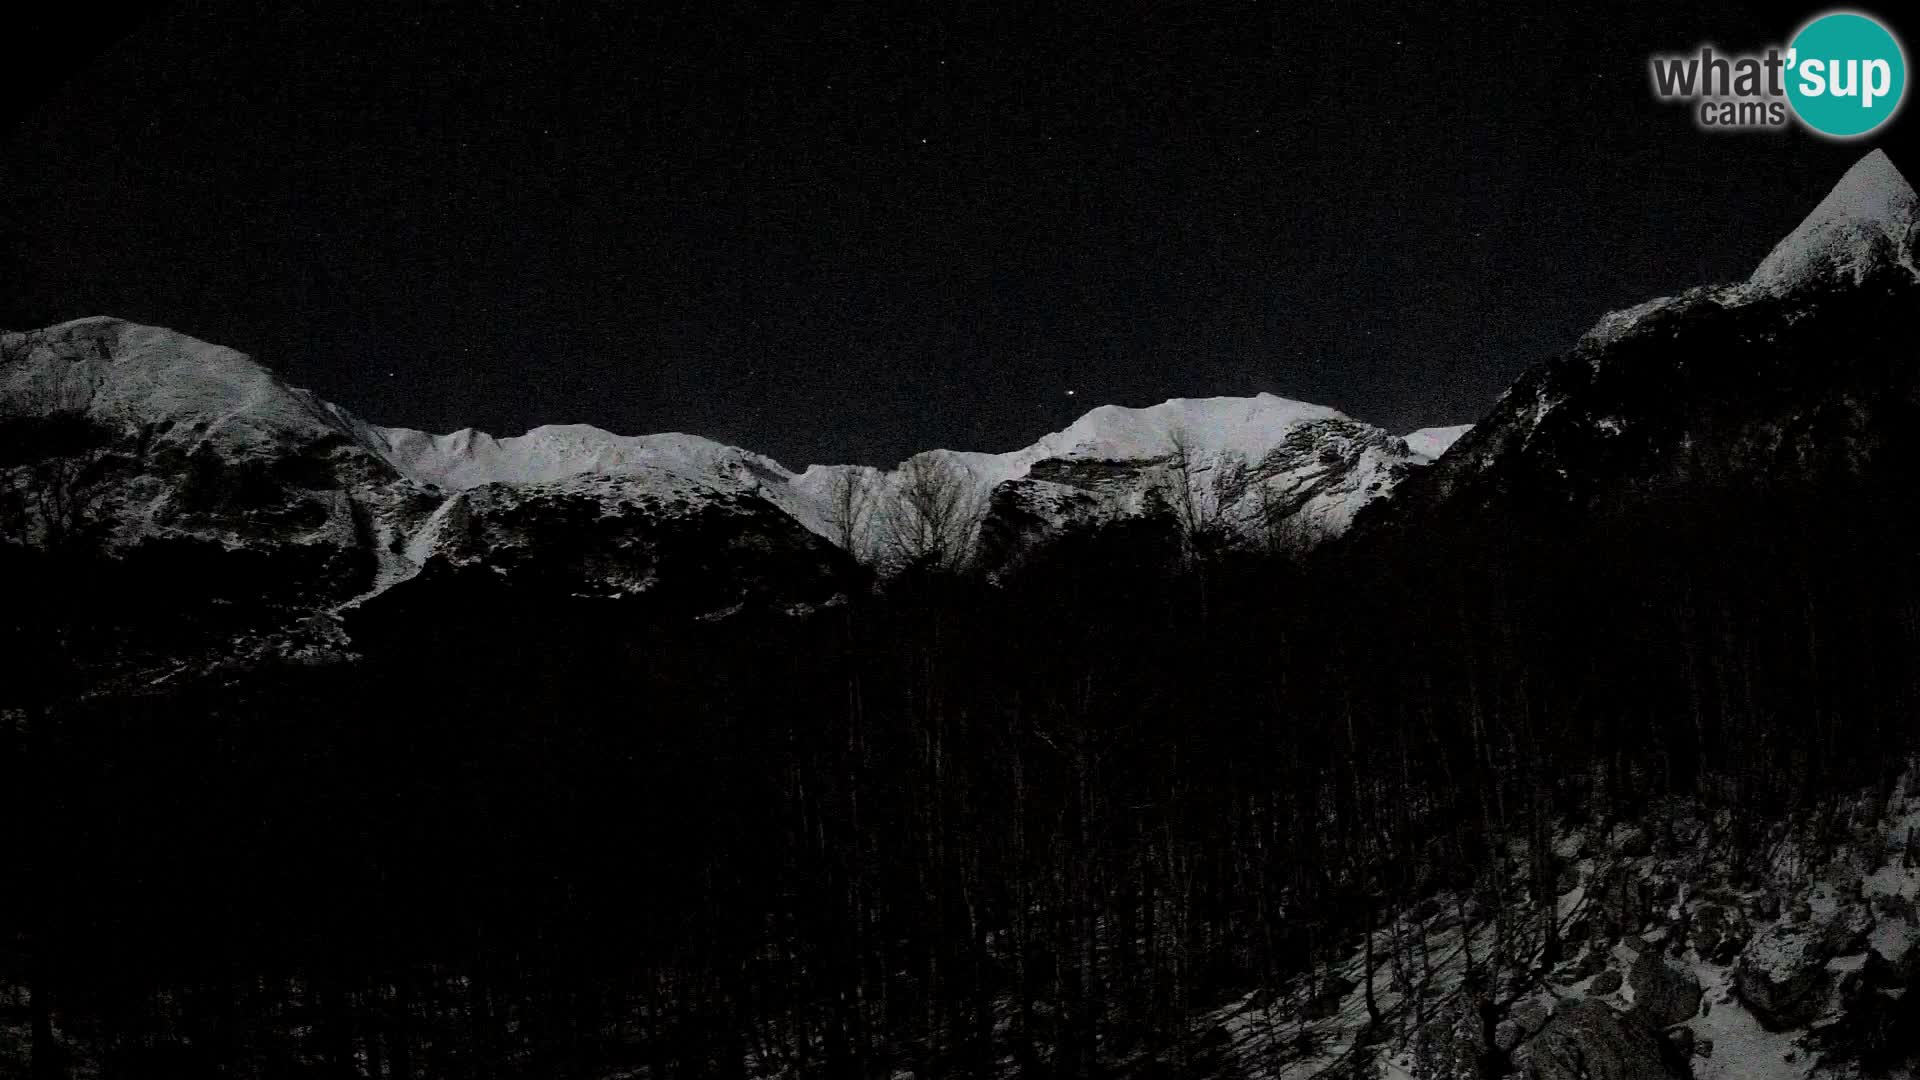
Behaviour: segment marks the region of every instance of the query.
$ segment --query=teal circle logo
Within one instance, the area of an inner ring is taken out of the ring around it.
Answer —
[[[1787,96],[1796,114],[1815,132],[1842,139],[1865,134],[1884,124],[1897,111],[1903,96],[1905,80],[1904,54],[1896,38],[1874,18],[1852,12],[1837,12],[1818,17],[1806,25],[1790,43]]]

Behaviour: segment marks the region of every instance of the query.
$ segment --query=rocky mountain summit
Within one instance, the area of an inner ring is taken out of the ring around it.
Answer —
[[[1387,511],[1482,513],[1492,507],[1614,508],[1704,488],[1723,490],[1760,483],[1818,486],[1880,470],[1900,471],[1908,432],[1920,414],[1920,339],[1910,314],[1920,289],[1912,254],[1918,196],[1884,154],[1876,150],[1854,166],[1802,224],[1780,242],[1746,282],[1694,289],[1606,315],[1565,354],[1525,372],[1436,467],[1423,473]]]

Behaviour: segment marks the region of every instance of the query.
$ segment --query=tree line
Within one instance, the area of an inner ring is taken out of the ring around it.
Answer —
[[[1373,954],[1387,912],[1422,901],[1467,904],[1507,934],[1551,934],[1516,915],[1551,895],[1553,829],[1568,820],[1629,821],[1662,796],[1690,792],[1736,811],[1736,860],[1761,850],[1763,824],[1854,787],[1912,745],[1917,604],[1912,497],[1898,477],[1873,477],[1853,489],[1729,488],[1593,512],[1435,518],[1419,531],[1374,530],[1305,559],[1198,544],[1180,518],[1141,519],[1062,539],[995,584],[958,572],[933,543],[844,604],[801,617],[752,610],[715,623],[512,588],[451,590],[405,606],[368,604],[350,628],[362,658],[348,670],[283,668],[108,700],[87,697],[63,664],[62,642],[132,632],[98,613],[163,633],[169,602],[95,573],[81,547],[6,553],[8,653],[29,661],[6,689],[0,747],[14,886],[0,892],[0,968],[32,1075],[324,1077],[1196,1076],[1219,1067],[1207,1011],[1258,988],[1299,1014],[1339,989],[1332,962],[1365,946],[1367,966],[1417,963],[1418,942]],[[937,476],[926,491],[923,538],[942,536],[962,498]]]

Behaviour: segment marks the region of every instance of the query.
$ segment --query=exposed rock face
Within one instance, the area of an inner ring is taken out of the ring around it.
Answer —
[[[570,597],[643,597],[676,616],[724,613],[750,601],[781,609],[828,603],[854,580],[851,561],[764,496],[754,457],[690,437],[662,437],[613,448],[563,430],[502,445],[480,437],[434,439],[373,427],[279,378],[245,355],[170,331],[100,317],[0,338],[0,557],[18,563],[25,581],[65,574],[89,589],[90,620],[102,630],[75,660],[101,686],[120,673],[198,670],[268,658],[319,660],[351,653],[335,618],[435,567],[438,576],[482,572],[496,583]],[[493,482],[462,467],[521,473]],[[120,602],[132,594],[150,598],[144,611]]]
[[[1682,970],[1667,962],[1657,948],[1647,948],[1642,951],[1630,971],[1628,980],[1633,992],[1633,1008],[1653,1025],[1662,1028],[1681,1023],[1693,1017],[1698,1011],[1703,991],[1699,979],[1690,972]]]
[[[1861,952],[1873,927],[1873,916],[1864,904],[1828,905],[1808,907],[1805,922],[1789,918],[1759,933],[1741,954],[1735,974],[1735,989],[1741,1000],[1770,1030],[1783,1030],[1809,1024],[1828,1010],[1830,993],[1835,984],[1835,973],[1827,965],[1840,956]]]
[[[1689,926],[1688,943],[1701,959],[1723,966],[1733,963],[1751,939],[1752,930],[1742,910],[1736,905],[1716,903],[1704,903],[1694,912]]]
[[[1677,1076],[1663,1061],[1658,1034],[1634,1017],[1623,1016],[1596,1002],[1583,1001],[1566,1004],[1536,1036],[1526,1042],[1514,1055],[1514,1063],[1525,1080],[1659,1080]]]
[[[434,558],[454,570],[479,570],[575,596],[613,598],[695,590],[706,595],[707,611],[760,596],[788,596],[793,602],[823,604],[834,596],[838,555],[825,541],[795,528],[794,523],[765,501],[743,493],[717,491],[680,478],[580,476],[561,482],[523,486],[487,485],[451,496],[429,538]]]
[[[1551,1019],[1554,1011],[1549,1002],[1539,997],[1529,997],[1514,1003],[1508,1010],[1507,1016],[1495,1026],[1494,1044],[1502,1053],[1511,1053],[1526,1039],[1541,1031]]]
[[[1903,985],[1920,984],[1920,927],[1916,924],[1910,909],[1910,902],[1898,903],[1903,898],[1891,897],[1897,903],[1887,903],[1877,915],[1875,928],[1869,939],[1875,966],[1889,973],[1892,979]]]
[[[1920,1064],[1920,998],[1915,997],[1913,981],[1880,964],[1873,953],[1863,957],[1838,958],[1827,965],[1835,983],[1829,995],[1833,1010],[1809,1031],[1811,1044],[1819,1048],[1824,1059],[1837,1062],[1858,1062],[1869,1075],[1885,1075],[1897,1068]]]
[[[815,466],[794,477],[790,486],[806,500],[833,502],[832,492],[856,482],[876,508],[850,542],[865,557],[886,547],[887,507],[898,502],[904,480],[920,463],[965,476],[972,489],[967,501],[981,512],[973,563],[989,574],[1014,568],[1062,536],[1144,521],[1159,523],[1194,543],[1217,548],[1252,547],[1299,551],[1344,533],[1365,506],[1388,497],[1401,480],[1445,453],[1466,427],[1423,429],[1401,438],[1325,407],[1262,394],[1252,397],[1177,399],[1142,408],[1103,406],[1027,447],[999,455],[931,450],[889,471],[849,466]]]
[[[84,542],[121,556],[156,542],[195,544],[314,567],[316,574],[304,575],[315,599],[346,595],[373,571],[372,536],[387,519],[419,512],[431,505],[389,465],[355,440],[351,422],[324,402],[287,387],[241,353],[162,330],[109,319],[85,319],[30,334],[0,335],[0,445],[0,538],[35,547]]]
[[[1904,474],[1907,435],[1920,409],[1920,369],[1912,363],[1920,338],[1910,314],[1920,295],[1912,262],[1914,191],[1880,153],[1863,160],[1797,232],[1784,240],[1749,282],[1694,289],[1606,316],[1567,353],[1523,374],[1441,460],[1415,476],[1369,516],[1430,529],[1449,511],[1470,522],[1498,509],[1522,506],[1553,513],[1615,513],[1651,500],[1788,485],[1818,491],[1837,478]]]
[[[1822,202],[1757,267],[1748,284],[1768,291],[1785,291],[1819,285],[1857,283],[1882,270],[1893,269],[1915,272],[1916,211],[1920,209],[1920,198],[1883,151],[1875,150],[1856,163]]]

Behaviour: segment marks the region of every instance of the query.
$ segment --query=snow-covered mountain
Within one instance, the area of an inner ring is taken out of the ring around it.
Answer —
[[[1916,209],[1920,207],[1920,198],[1883,151],[1875,150],[1856,163],[1808,217],[1770,252],[1748,280],[1750,288],[1776,294],[1815,284],[1858,284],[1885,267],[1897,267],[1919,276],[1914,259]]]
[[[1920,342],[1912,316],[1920,282],[1912,256],[1918,196],[1884,153],[1876,150],[1852,167],[1805,221],[1780,242],[1745,282],[1694,289],[1606,315],[1566,354],[1524,373],[1460,442],[1397,501],[1404,513],[1448,503],[1471,511],[1518,497],[1558,505],[1583,505],[1694,485],[1763,480],[1810,483],[1892,464],[1903,451],[1920,402]]]
[[[355,610],[418,576],[476,574],[577,597],[668,596],[693,613],[729,612],[744,604],[820,605],[849,588],[852,563],[835,545],[882,566],[921,555],[902,542],[929,483],[945,486],[942,561],[997,570],[1063,533],[1132,518],[1156,519],[1223,543],[1282,542],[1300,547],[1345,530],[1358,510],[1446,449],[1464,428],[1428,429],[1401,439],[1328,408],[1271,397],[1175,400],[1147,408],[1101,407],[1021,450],[1000,454],[930,451],[891,469],[818,465],[797,473],[762,455],[685,433],[621,436],[583,425],[545,427],[505,439],[466,429],[445,436],[375,425],[282,380],[244,354],[172,331],[98,316],[0,339],[0,537],[24,550],[98,550],[119,562],[247,568],[207,587],[207,602],[251,610],[266,625]]]
[[[890,470],[851,465],[812,466],[796,474],[767,456],[683,433],[623,437],[586,425],[548,426],[502,440],[471,430],[436,436],[408,429],[363,427],[360,439],[410,480],[443,490],[562,483],[585,477],[671,477],[719,490],[754,494],[865,561],[888,562],[914,478],[952,483],[956,514],[986,521],[1018,511],[1044,524],[1028,540],[1135,516],[1174,513],[1178,502],[1239,540],[1252,540],[1279,524],[1307,541],[1340,533],[1363,504],[1385,494],[1410,469],[1438,457],[1466,427],[1426,428],[1401,440],[1328,408],[1263,394],[1252,398],[1176,399],[1146,408],[1103,406],[1027,447],[1002,454],[929,450]],[[962,538],[970,553],[980,520]]]
[[[846,540],[864,555],[881,549],[903,481],[916,462],[935,462],[966,481],[968,500],[983,510],[999,496],[1011,498],[1060,527],[1170,510],[1172,501],[1187,499],[1209,520],[1245,534],[1277,513],[1299,521],[1306,536],[1338,534],[1363,504],[1386,493],[1406,471],[1442,453],[1466,428],[1424,429],[1401,440],[1329,408],[1274,397],[1177,399],[1147,408],[1100,407],[1022,450],[996,454],[932,450],[890,471],[858,466],[814,466],[796,474],[768,457],[686,433],[620,436],[586,425],[546,426],[506,439],[467,429],[445,435],[371,425],[306,391],[290,388],[245,355],[171,331],[94,317],[7,338],[11,359],[0,375],[0,417],[14,422],[83,417],[103,440],[134,442],[135,458],[155,467],[136,482],[132,472],[106,470],[96,519],[110,545],[163,535],[190,535],[231,545],[253,542],[360,545],[354,530],[364,530],[386,586],[442,552],[443,533],[457,503],[481,488],[617,491],[664,506],[716,499],[762,499],[817,534]],[[188,460],[227,471],[257,467],[268,482],[201,508],[149,473],[178,472]],[[833,504],[836,486],[859,484],[864,507],[851,527]],[[22,535],[43,535],[49,523],[25,513]]]
[[[115,572],[138,577],[110,595],[135,595],[156,579],[192,581],[175,611],[147,613],[172,625],[169,647],[185,648],[196,627],[207,630],[204,645],[230,652],[327,653],[345,644],[330,613],[347,613],[424,572],[446,580],[476,574],[566,597],[642,596],[691,615],[731,612],[743,605],[810,606],[833,601],[852,581],[850,561],[761,495],[755,456],[683,435],[619,441],[590,430],[541,429],[521,439],[496,441],[467,432],[440,438],[376,427],[280,379],[245,355],[171,331],[105,317],[0,337],[0,547],[69,559],[99,551]]]
[[[1524,374],[1474,428],[1429,428],[1398,437],[1327,408],[1276,397],[1177,399],[1141,409],[1104,405],[1024,448],[1003,454],[931,450],[890,469],[818,465],[796,472],[765,456],[684,433],[624,436],[573,424],[502,439],[467,429],[447,436],[373,425],[280,379],[242,354],[166,330],[97,317],[0,339],[0,424],[7,432],[0,519],[13,540],[43,547],[83,535],[114,554],[161,546],[244,552],[284,567],[271,592],[294,609],[339,610],[362,604],[431,567],[533,578],[574,595],[603,596],[655,592],[669,566],[710,581],[709,607],[725,611],[770,580],[788,603],[817,603],[838,592],[846,561],[824,539],[871,563],[913,558],[932,532],[945,560],[999,571],[1061,534],[1131,520],[1157,521],[1208,545],[1306,547],[1346,531],[1359,513],[1420,472],[1405,502],[1425,505],[1534,487],[1566,500],[1751,470],[1805,476],[1871,459],[1920,401],[1911,371],[1916,193],[1882,152],[1861,160],[1744,283],[1694,290],[1605,316],[1568,355]],[[926,528],[930,490],[942,520]]]
[[[907,490],[933,472],[965,485],[962,511],[980,519],[977,555],[987,569],[1004,567],[1051,538],[1128,519],[1158,519],[1227,544],[1269,544],[1303,547],[1345,531],[1362,505],[1386,496],[1407,473],[1437,457],[1465,428],[1425,429],[1404,440],[1329,408],[1264,394],[1249,398],[1174,399],[1145,409],[1105,405],[1023,449],[1001,454],[928,451],[889,471],[849,466],[815,466],[792,480],[827,534],[848,543],[863,558],[885,560]],[[856,513],[848,513],[849,488],[857,489]]]
[[[107,318],[90,318],[0,339],[0,415],[8,446],[0,514],[7,539],[48,548],[84,540],[117,555],[153,544],[197,545],[298,563],[308,568],[301,591],[321,597],[351,590],[374,554],[395,545],[404,524],[430,507],[428,493],[399,482],[389,465],[356,441],[357,420],[312,395],[284,385],[266,369],[236,351],[164,330]]]

